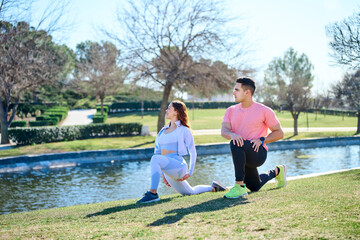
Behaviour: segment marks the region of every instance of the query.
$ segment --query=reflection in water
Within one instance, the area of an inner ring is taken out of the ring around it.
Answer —
[[[0,174],[0,214],[66,206],[124,199],[139,198],[150,186],[150,168],[149,159],[140,161],[113,162],[93,164],[85,164],[74,167],[51,169],[42,169],[24,172]],[[264,165],[259,168],[259,172],[264,172],[279,164],[286,164],[288,168],[288,176],[293,176],[359,167],[360,163],[360,146],[349,146],[345,147],[339,147],[278,151],[270,152]],[[234,176],[232,159],[230,154],[199,156],[194,174],[189,180],[190,185],[203,184],[209,184],[215,179],[230,187],[234,183]],[[176,192],[161,183],[159,189],[159,194],[171,194]]]

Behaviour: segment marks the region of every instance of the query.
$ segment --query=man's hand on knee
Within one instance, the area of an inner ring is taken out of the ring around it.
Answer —
[[[244,140],[242,136],[236,134],[232,134],[231,138],[233,142],[233,144],[241,147],[244,145]]]
[[[252,143],[252,147],[256,153],[257,152],[258,152],[259,149],[262,144],[262,141],[259,139],[255,139],[250,141]]]

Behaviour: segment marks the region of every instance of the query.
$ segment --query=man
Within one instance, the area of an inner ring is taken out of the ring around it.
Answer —
[[[280,123],[272,109],[253,100],[253,95],[256,88],[254,80],[248,77],[238,78],[233,93],[236,104],[230,107],[226,110],[221,130],[222,137],[231,140],[230,144],[235,172],[235,186],[229,192],[224,195],[225,198],[238,198],[247,195],[247,188],[251,191],[258,191],[265,183],[274,178],[277,182],[277,188],[286,187],[286,165],[278,165],[272,170],[266,173],[259,174],[257,168],[265,162],[268,149],[266,144],[282,139],[284,135],[280,125]],[[271,133],[267,135],[269,128]]]

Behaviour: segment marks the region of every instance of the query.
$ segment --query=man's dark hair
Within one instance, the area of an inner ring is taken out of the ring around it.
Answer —
[[[252,78],[248,77],[241,77],[236,80],[237,83],[241,83],[242,84],[242,88],[245,90],[250,90],[250,91],[253,96],[256,88],[255,82]]]

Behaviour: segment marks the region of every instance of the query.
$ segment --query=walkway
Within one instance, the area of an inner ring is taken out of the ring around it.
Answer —
[[[355,127],[313,127],[309,128],[298,128],[298,132],[337,132],[354,131],[354,132],[358,129]],[[205,129],[201,130],[193,130],[193,135],[220,135],[221,133],[220,129]],[[295,130],[292,128],[282,128],[285,133],[292,132]],[[155,135],[157,134],[155,133],[154,133]]]
[[[80,125],[84,125],[92,123],[92,118],[95,114],[96,113],[96,109],[83,109],[79,110],[69,110],[67,118],[66,118],[61,126]]]
[[[355,127],[313,127],[309,128],[298,128],[298,132],[345,132],[349,131],[349,132],[353,131],[354,132],[358,129]],[[201,130],[193,130],[193,135],[219,135],[221,134],[221,130],[219,129],[203,129]],[[293,132],[295,130],[292,128],[282,128],[285,133]],[[150,135],[155,136],[158,134],[155,132],[151,132]]]

